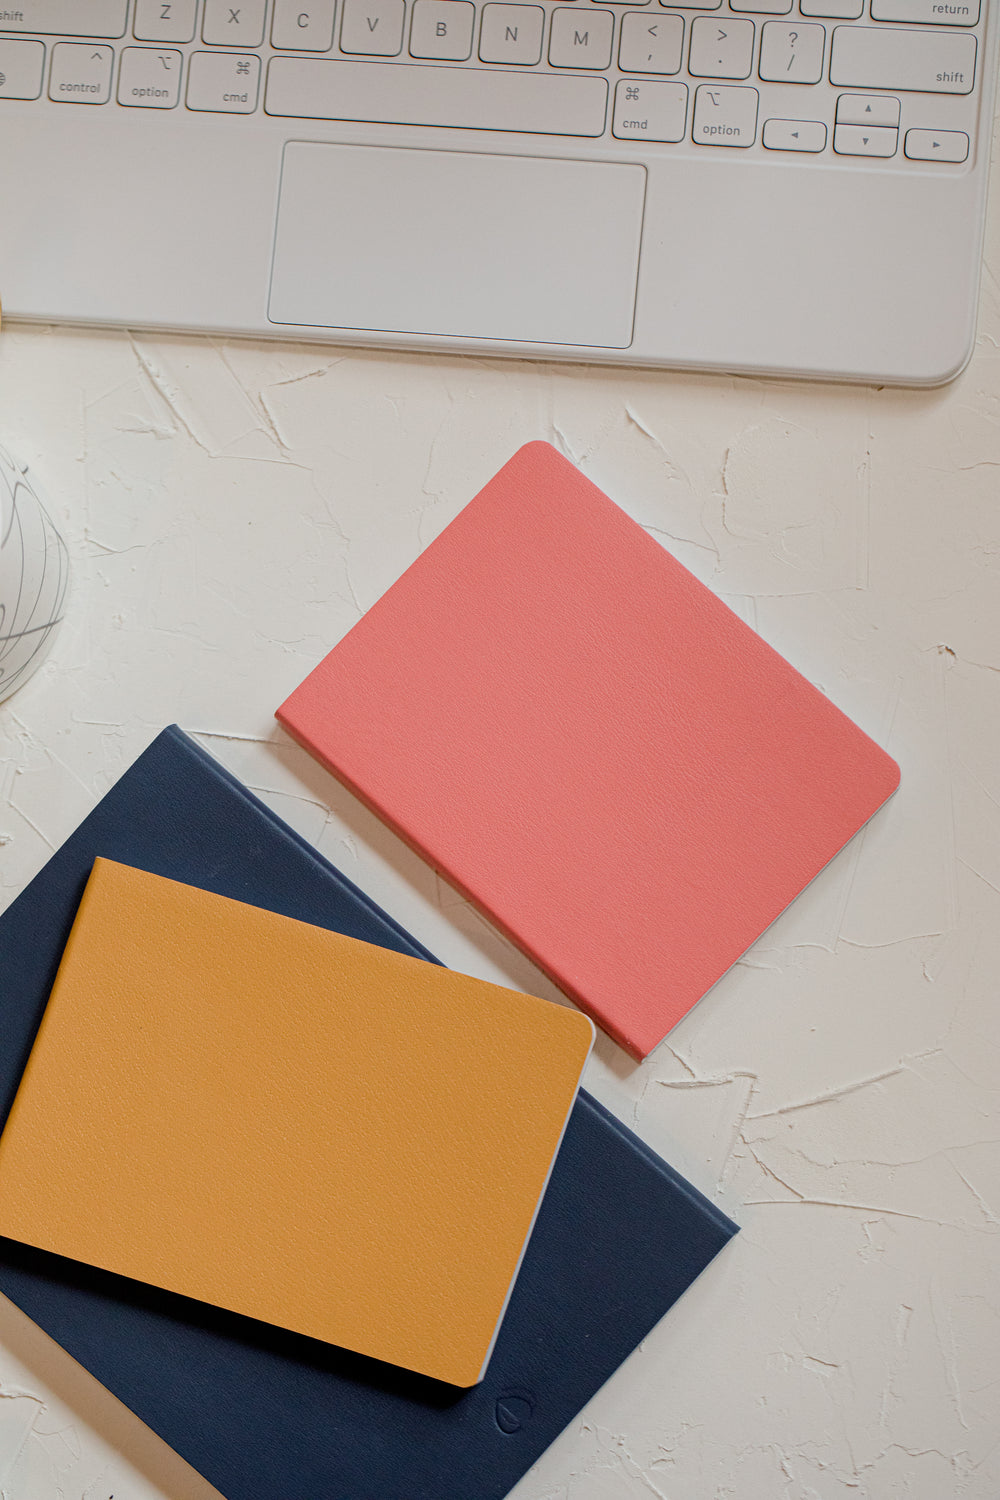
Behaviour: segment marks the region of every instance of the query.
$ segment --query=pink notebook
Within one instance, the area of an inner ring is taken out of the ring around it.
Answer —
[[[899,769],[884,752],[550,445],[535,441],[519,451],[287,699],[276,716],[295,737],[478,906],[630,1053],[644,1057],[897,788]]]

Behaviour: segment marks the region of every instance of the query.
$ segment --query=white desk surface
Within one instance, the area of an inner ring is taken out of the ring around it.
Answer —
[[[513,1500],[993,1500],[1000,1489],[1000,369],[1000,195],[994,192],[978,350],[969,371],[948,389],[923,393],[357,352],[322,347],[10,327],[0,337],[0,440],[31,468],[70,544],[74,574],[68,621],[45,668],[0,709],[0,907],[10,901],[161,726],[177,720],[450,965],[547,995],[552,986],[276,728],[272,709],[522,442],[542,436],[558,446],[899,760],[904,778],[895,798],[641,1067],[601,1036],[586,1085],[744,1227],[740,1235],[511,1494]],[[214,1492],[7,1303],[0,1302],[0,1497],[17,1500],[207,1500]]]

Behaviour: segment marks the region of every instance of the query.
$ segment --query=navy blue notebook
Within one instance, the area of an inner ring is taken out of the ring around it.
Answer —
[[[460,1391],[309,1339],[0,1239],[0,1289],[230,1500],[500,1500],[733,1235],[737,1227],[587,1094],[578,1095],[484,1381]],[[165,729],[0,919],[0,1121],[10,1109],[93,858],[98,854],[434,962],[429,953],[180,730]]]

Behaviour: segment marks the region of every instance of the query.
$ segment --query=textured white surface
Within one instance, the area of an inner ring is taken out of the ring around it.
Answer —
[[[0,340],[0,438],[31,471],[69,542],[74,573],[67,621],[42,671],[0,709],[0,905],[6,905],[161,726],[177,720],[444,959],[464,970],[549,995],[551,986],[275,727],[272,709],[524,440],[548,437],[900,760],[904,781],[892,802],[641,1067],[602,1037],[585,1081],[590,1089],[739,1220],[744,1232],[513,1492],[515,1500],[995,1500],[1000,1493],[1000,516],[1000,217],[995,195],[978,351],[967,374],[942,392],[905,393],[159,337],[9,328]],[[9,1500],[202,1500],[214,1493],[17,1313],[0,1302],[0,1497]]]
[[[41,663],[60,622],[68,584],[67,549],[32,488],[29,479],[0,446],[0,700],[17,690]]]

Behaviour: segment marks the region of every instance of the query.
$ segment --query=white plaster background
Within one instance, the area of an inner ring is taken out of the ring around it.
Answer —
[[[918,393],[357,352],[311,346],[8,327],[0,340],[0,438],[30,469],[70,543],[74,574],[68,621],[45,668],[0,710],[0,907],[9,902],[162,725],[177,720],[450,965],[549,995],[550,984],[276,728],[272,709],[524,440],[548,437],[901,762],[900,793],[641,1067],[601,1037],[586,1085],[742,1224],[743,1232],[511,1495],[525,1500],[998,1500],[1000,1484],[1000,293],[1000,216],[993,214],[978,349],[968,373],[945,391]],[[200,1500],[216,1494],[8,1304],[0,1303],[0,1497],[12,1500]]]

